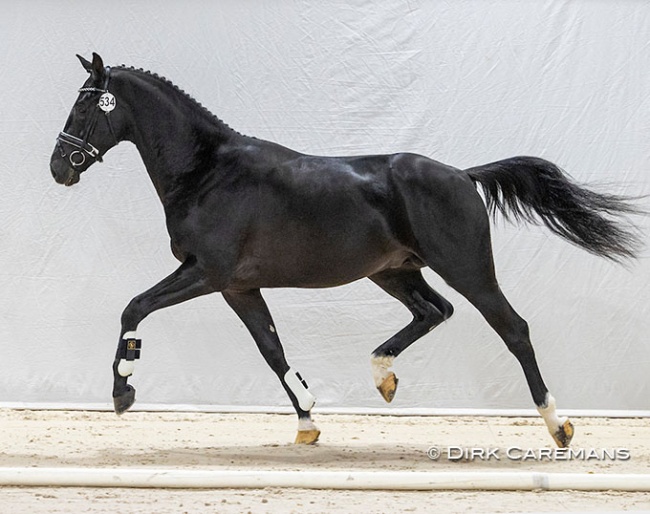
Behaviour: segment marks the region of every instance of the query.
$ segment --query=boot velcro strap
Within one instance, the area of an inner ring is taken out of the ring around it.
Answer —
[[[119,358],[124,359],[128,361],[132,361],[136,360],[140,358],[141,348],[141,339],[129,338],[125,339],[122,339],[120,343],[120,353]]]

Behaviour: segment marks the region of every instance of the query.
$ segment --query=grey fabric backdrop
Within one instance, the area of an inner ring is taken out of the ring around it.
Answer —
[[[650,3],[633,0],[520,2],[502,0],[362,2],[260,1],[37,1],[4,3],[0,20],[0,174],[2,178],[0,240],[1,330],[0,401],[65,405],[110,405],[111,366],[118,335],[120,314],[129,299],[170,273],[178,265],[169,252],[162,211],[134,146],[122,143],[69,190],[52,182],[48,159],[85,75],[73,54],[99,52],[110,66],[123,63],[164,74],[237,130],[314,154],[417,152],[463,168],[519,154],[538,155],[560,164],[579,181],[599,184],[603,190],[624,194],[650,194]],[[640,260],[625,268],[591,256],[534,227],[516,228],[498,222],[493,229],[496,264],[503,291],[530,325],[541,369],[560,407],[578,409],[649,409],[650,255],[646,248]],[[140,404],[287,407],[289,401],[240,322],[217,294],[153,314],[139,328],[145,347],[133,379]],[[369,352],[410,320],[404,308],[366,280],[331,290],[275,290],[265,293],[290,362],[307,379],[321,407],[378,408],[386,405],[374,389],[369,367]],[[456,305],[456,316],[405,352],[395,363],[401,383],[392,407],[471,408],[525,408],[533,406],[519,365],[474,309],[429,271],[428,280]],[[650,223],[639,219],[647,239]]]

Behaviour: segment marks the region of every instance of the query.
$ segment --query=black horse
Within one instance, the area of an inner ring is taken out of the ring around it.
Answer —
[[[131,141],[137,147],[164,208],[173,254],[183,264],[173,273],[131,301],[122,314],[120,339],[114,365],[114,406],[119,415],[134,403],[135,391],[127,382],[140,351],[135,329],[151,312],[210,293],[219,291],[248,328],[265,360],[277,375],[299,416],[297,443],[314,443],[320,433],[309,416],[315,400],[301,376],[290,368],[260,289],[275,287],[319,288],[336,286],[367,277],[406,306],[414,316],[411,323],[372,352],[373,379],[386,402],[393,400],[398,380],[389,368],[400,353],[453,314],[452,305],[425,282],[420,270],[427,265],[479,310],[522,365],[533,399],[559,447],[568,445],[574,432],[570,422],[556,415],[555,403],[538,369],[526,322],[511,307],[497,283],[493,261],[488,213],[500,212],[520,220],[544,223],[550,230],[594,254],[617,260],[633,256],[638,239],[612,217],[636,211],[625,198],[593,192],[573,184],[556,165],[535,157],[516,157],[463,171],[421,156],[407,153],[346,157],[307,156],[279,145],[238,134],[166,79],[145,71],[123,67],[106,68],[97,53],[91,62],[78,56],[89,76],[56,143],[50,167],[56,182],[70,186],[80,181],[80,174],[121,141]],[[487,208],[477,190],[479,184],[485,193]]]

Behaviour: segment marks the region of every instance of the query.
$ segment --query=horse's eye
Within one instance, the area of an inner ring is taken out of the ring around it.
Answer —
[[[84,114],[87,112],[88,108],[88,106],[84,104],[82,104],[77,106],[78,111],[80,114]]]

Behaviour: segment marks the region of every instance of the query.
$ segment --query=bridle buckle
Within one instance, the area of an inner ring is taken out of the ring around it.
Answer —
[[[86,160],[86,154],[101,163],[102,159],[99,150],[91,144],[75,136],[73,136],[62,131],[57,138],[62,158],[67,156],[60,143],[66,143],[78,149],[74,151],[69,155],[69,161],[73,167],[78,167],[83,165]]]

